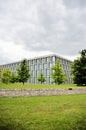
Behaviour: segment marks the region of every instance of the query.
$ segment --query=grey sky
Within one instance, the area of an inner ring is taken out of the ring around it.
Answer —
[[[69,56],[70,59],[76,57],[81,49],[85,49],[86,47],[86,0],[0,0],[0,64],[1,64],[17,60],[17,61],[23,58],[27,58],[42,55],[44,54],[55,53],[66,56]]]

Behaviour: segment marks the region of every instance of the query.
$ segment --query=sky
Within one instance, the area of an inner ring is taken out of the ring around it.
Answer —
[[[28,58],[34,57],[51,54],[55,54],[60,55],[71,60],[75,60],[78,55],[79,57],[79,53],[82,49],[86,49],[86,0],[0,0],[0,64],[4,64],[12,62],[21,60],[25,58],[30,59]]]

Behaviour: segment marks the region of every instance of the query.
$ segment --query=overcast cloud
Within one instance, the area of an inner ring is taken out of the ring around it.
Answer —
[[[10,62],[17,61],[23,58],[27,58],[42,55],[53,53],[54,53],[69,57],[71,59],[75,58],[78,54],[79,50],[86,49],[86,0],[0,0],[0,64],[2,64]]]

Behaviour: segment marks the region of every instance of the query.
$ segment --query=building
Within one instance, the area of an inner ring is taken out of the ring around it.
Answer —
[[[72,83],[71,72],[71,63],[73,63],[69,60],[60,56],[52,54],[52,55],[43,56],[35,58],[29,59],[28,58],[28,63],[30,71],[31,76],[29,80],[28,81],[29,83],[33,83],[37,84],[39,83],[37,79],[37,78],[41,72],[42,72],[44,76],[46,79],[45,85],[46,84],[51,84],[52,82],[51,74],[52,72],[52,66],[54,66],[57,60],[59,60],[64,72],[67,76],[68,81],[64,82],[67,83]],[[4,71],[6,68],[10,68],[15,74],[17,73],[16,69],[20,64],[22,62],[16,62],[8,64],[0,65],[0,69],[1,67]]]

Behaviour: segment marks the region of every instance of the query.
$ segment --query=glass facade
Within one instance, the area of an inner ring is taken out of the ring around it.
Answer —
[[[28,83],[37,83],[35,84],[39,83],[37,79],[41,72],[42,72],[46,80],[45,83],[47,84],[51,84],[52,82],[51,72],[52,73],[53,73],[52,69],[51,69],[54,64],[55,66],[55,64],[57,60],[60,61],[62,67],[64,72],[67,76],[67,80],[68,79],[66,83],[72,83],[71,72],[71,61],[68,60],[63,58],[56,55],[50,55],[42,57],[41,57],[28,60],[28,64],[30,71],[31,76],[29,80],[28,79]],[[4,71],[6,68],[10,68],[15,74],[17,73],[16,69],[20,64],[20,62],[16,62],[16,63],[1,65],[0,64],[0,69],[1,67]]]

